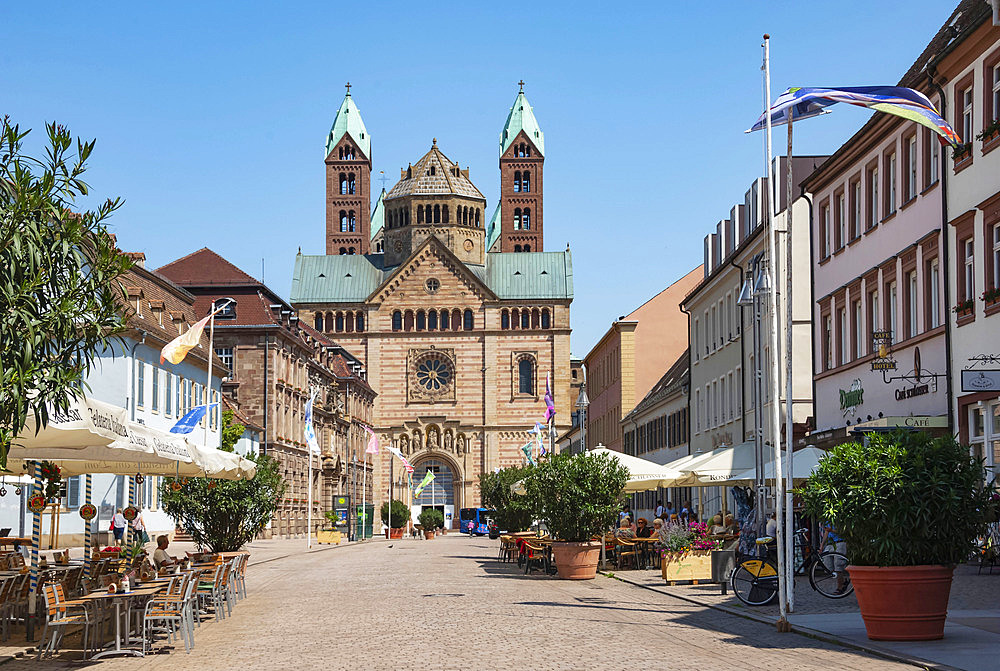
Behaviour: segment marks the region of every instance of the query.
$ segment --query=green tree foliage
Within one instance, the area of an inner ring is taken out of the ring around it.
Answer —
[[[977,536],[984,530],[984,511],[988,505],[989,493],[981,487],[984,472],[982,463],[952,437],[933,438],[925,432],[897,432],[869,435],[867,445],[857,442],[837,445],[821,460],[818,468],[798,491],[809,515],[830,523],[847,544],[847,553],[852,563],[867,566],[905,566],[931,564],[955,565],[967,559]]]
[[[411,516],[411,512],[408,506],[399,500],[393,498],[391,512],[392,512],[391,519],[394,528],[401,528],[405,527]],[[389,502],[387,501],[382,503],[380,511],[381,521],[388,525],[389,521]]]
[[[420,523],[425,531],[432,531],[444,526],[444,517],[440,510],[433,508],[424,508],[418,517]]]
[[[197,544],[214,552],[237,551],[261,532],[271,520],[287,486],[281,477],[279,465],[275,459],[264,455],[246,457],[256,462],[256,476],[250,480],[211,480],[203,478],[181,479],[180,489],[175,491],[172,486],[174,478],[165,478],[160,493],[164,510],[189,532]],[[223,412],[222,450],[231,451],[244,430],[243,425],[233,423],[233,412]]]
[[[555,538],[562,541],[585,541],[604,530],[609,520],[613,519],[620,504],[628,477],[628,470],[610,455],[585,453],[580,455],[559,454],[541,461],[530,474],[525,483],[528,498],[536,516],[542,520]]]
[[[527,531],[534,519],[534,514],[529,497],[513,494],[511,490],[512,485],[527,478],[533,470],[532,466],[502,468],[496,472],[486,472],[479,475],[482,506],[495,510],[495,520],[499,529],[511,532]]]
[[[23,154],[23,141],[30,131],[22,131],[5,116],[0,134],[0,269],[0,462],[4,466],[11,443],[23,430],[29,417],[33,417],[37,428],[46,426],[51,411],[65,411],[70,401],[86,388],[85,379],[98,353],[111,345],[124,329],[119,278],[132,264],[117,250],[103,222],[123,203],[120,199],[108,200],[92,211],[79,211],[75,201],[90,191],[82,176],[96,142],[74,141],[68,129],[55,124],[46,124],[48,143],[44,160]]]

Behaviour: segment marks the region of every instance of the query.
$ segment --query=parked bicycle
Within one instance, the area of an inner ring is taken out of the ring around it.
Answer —
[[[747,605],[756,606],[766,605],[775,599],[778,591],[778,579],[777,558],[772,536],[756,538],[757,549],[755,554],[738,554],[737,564],[730,578],[732,588],[737,597]],[[854,591],[846,568],[848,561],[846,555],[833,551],[817,552],[808,542],[808,531],[800,528],[795,533],[803,550],[803,561],[795,568],[794,574],[808,574],[810,586],[824,597],[835,599],[844,598]]]

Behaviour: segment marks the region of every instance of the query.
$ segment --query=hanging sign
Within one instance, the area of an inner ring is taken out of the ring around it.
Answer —
[[[872,334],[873,352],[876,354],[871,363],[871,371],[888,370],[896,370],[897,364],[892,355],[892,332],[887,330],[882,331],[874,331]]]
[[[89,521],[95,518],[97,514],[97,508],[92,504],[83,504],[79,509],[79,514],[82,519],[86,521]]]
[[[122,512],[123,517],[128,521],[133,521],[137,517],[138,513],[138,509],[134,506],[127,506]]]
[[[46,496],[39,494],[29,497],[27,504],[27,508],[33,513],[41,513],[45,508],[47,501]]]
[[[981,369],[961,370],[961,384],[963,392],[973,392],[1000,391],[1000,370]]]

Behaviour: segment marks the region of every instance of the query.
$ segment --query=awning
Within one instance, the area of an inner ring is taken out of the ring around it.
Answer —
[[[896,428],[909,429],[948,428],[948,416],[887,416],[856,424],[853,428],[848,429],[852,432]]]
[[[732,448],[718,448],[709,452],[703,453],[695,453],[668,463],[664,467],[668,469],[676,471],[680,473],[678,477],[664,487],[679,487],[702,486],[693,471],[701,464],[725,452]]]
[[[712,486],[725,483],[732,477],[749,469],[754,469],[756,460],[755,451],[755,442],[747,441],[737,446],[720,450],[711,457],[696,463],[688,470],[692,471],[699,483],[705,486]],[[769,456],[770,448],[765,448],[765,457]]]
[[[815,447],[808,447],[793,452],[793,482],[801,482],[808,478],[818,467],[820,459],[826,455],[826,451]],[[752,467],[747,470],[736,474],[725,480],[717,480],[712,484],[727,485],[753,485],[756,480],[756,469]],[[773,460],[767,459],[764,465],[764,481],[774,481],[774,467]],[[786,458],[783,450],[782,459]]]
[[[680,472],[670,469],[665,466],[637,457],[604,448],[600,448],[586,452],[593,455],[607,454],[614,458],[629,471],[629,478],[624,489],[624,493],[630,493],[654,490],[663,487],[671,486],[670,483],[682,476]]]

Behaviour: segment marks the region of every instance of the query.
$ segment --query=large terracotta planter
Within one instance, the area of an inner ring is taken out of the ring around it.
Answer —
[[[580,580],[595,578],[600,554],[601,543],[597,541],[590,541],[586,542],[553,542],[552,547],[553,560],[556,565],[559,577],[563,579]]]
[[[403,536],[404,528],[392,528],[386,531],[386,537],[390,539],[401,539]]]
[[[846,567],[850,575],[869,639],[874,640],[935,640],[943,637],[947,609],[954,568],[941,565],[929,565],[894,567],[850,566]]]
[[[430,531],[424,530],[424,535],[425,539],[429,540],[434,539],[435,533],[434,531]]]

